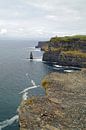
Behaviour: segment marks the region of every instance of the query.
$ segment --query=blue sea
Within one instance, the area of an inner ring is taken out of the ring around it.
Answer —
[[[42,62],[42,58],[43,52],[42,53],[39,49],[35,49],[35,45],[39,44],[36,42],[38,41],[20,40],[0,40],[0,130],[19,130],[19,126],[17,120],[18,116],[17,115],[17,109],[20,104],[22,97],[19,93],[26,88],[32,85],[30,81],[31,80],[33,80],[38,86],[41,82],[41,81],[46,74],[53,71],[52,67],[51,67],[47,65]],[[32,90],[30,90],[28,95],[29,97],[38,95],[40,96],[45,94],[44,90],[40,87]],[[31,61],[28,59],[31,51],[33,52],[33,55],[35,59],[32,61]]]

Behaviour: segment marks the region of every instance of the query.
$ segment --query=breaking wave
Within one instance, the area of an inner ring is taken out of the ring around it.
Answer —
[[[27,100],[28,96],[28,92],[24,92],[26,93],[23,93],[22,98],[22,100]]]
[[[41,62],[42,62],[42,57],[38,58],[30,59],[29,58],[23,59],[29,61]]]
[[[69,72],[74,72],[74,70],[64,70],[64,72],[71,73]]]
[[[32,79],[31,81],[32,85],[35,86],[37,85],[35,83]]]
[[[28,78],[28,81],[29,79],[32,85],[31,87],[26,88],[18,94],[22,94],[22,100],[27,100],[28,96],[28,92],[31,88],[32,89],[39,87],[41,85],[36,85],[35,83],[30,77],[28,73],[26,73],[26,77]],[[6,127],[11,125],[16,122],[18,122],[19,118],[19,117],[20,116],[16,115],[11,118],[4,121],[0,122],[0,130],[1,130]],[[19,111],[18,108],[17,111]]]
[[[36,84],[31,78],[27,72],[26,75],[26,76],[29,81],[30,79],[30,81],[32,85],[31,87],[28,87],[21,91],[19,94],[22,94],[22,100],[27,100],[28,96],[28,91],[32,89],[34,89],[40,86],[41,85],[36,85]]]
[[[33,61],[42,62],[42,56],[41,58],[37,58],[33,59]]]
[[[62,66],[58,65],[54,65],[55,67],[60,68],[61,67],[62,69]]]
[[[4,121],[0,122],[0,130],[1,130],[6,127],[11,125],[15,122],[18,122],[19,117],[20,116],[16,115],[11,118]]]
[[[33,86],[26,88],[22,91],[18,94],[21,94],[28,92],[27,91],[38,87],[41,85],[36,85],[38,86]]]

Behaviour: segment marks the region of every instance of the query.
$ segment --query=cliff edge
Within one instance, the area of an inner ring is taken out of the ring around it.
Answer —
[[[44,97],[33,97],[25,101],[21,102],[20,108],[19,110],[19,114],[20,130],[86,130],[86,71],[84,68],[82,71],[71,73],[63,73],[65,74],[59,73],[52,73],[45,77],[42,82],[42,86],[44,87],[46,94]]]

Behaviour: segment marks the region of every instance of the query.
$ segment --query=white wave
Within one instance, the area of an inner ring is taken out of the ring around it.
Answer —
[[[33,59],[27,58],[22,60],[30,61],[39,62],[43,62],[42,59],[43,58],[35,58]]]
[[[42,62],[42,58],[36,58],[34,59],[33,60],[33,61]]]
[[[56,67],[61,67],[63,66],[57,65],[53,65]]]
[[[28,96],[28,92],[25,92],[22,97],[23,100],[27,100]]]
[[[72,70],[64,70],[64,72],[69,72],[67,73],[74,72],[73,70]]]
[[[16,121],[18,121],[19,117],[20,116],[16,115],[11,118],[4,121],[0,122],[0,130],[1,130],[6,127],[11,125]]]
[[[27,92],[29,90],[39,87],[41,85],[36,85],[38,86],[32,86],[25,89],[18,94],[21,94]]]
[[[32,79],[31,81],[32,85],[35,86],[37,85],[35,83]]]

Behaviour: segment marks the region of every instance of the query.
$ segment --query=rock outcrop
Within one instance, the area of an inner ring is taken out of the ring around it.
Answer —
[[[19,112],[20,126],[20,130],[86,130],[86,70],[84,70],[79,72],[60,74],[62,73],[52,73],[47,76],[43,79],[42,84],[45,90],[46,94],[44,97],[33,97],[27,100],[22,102],[20,106]]]

